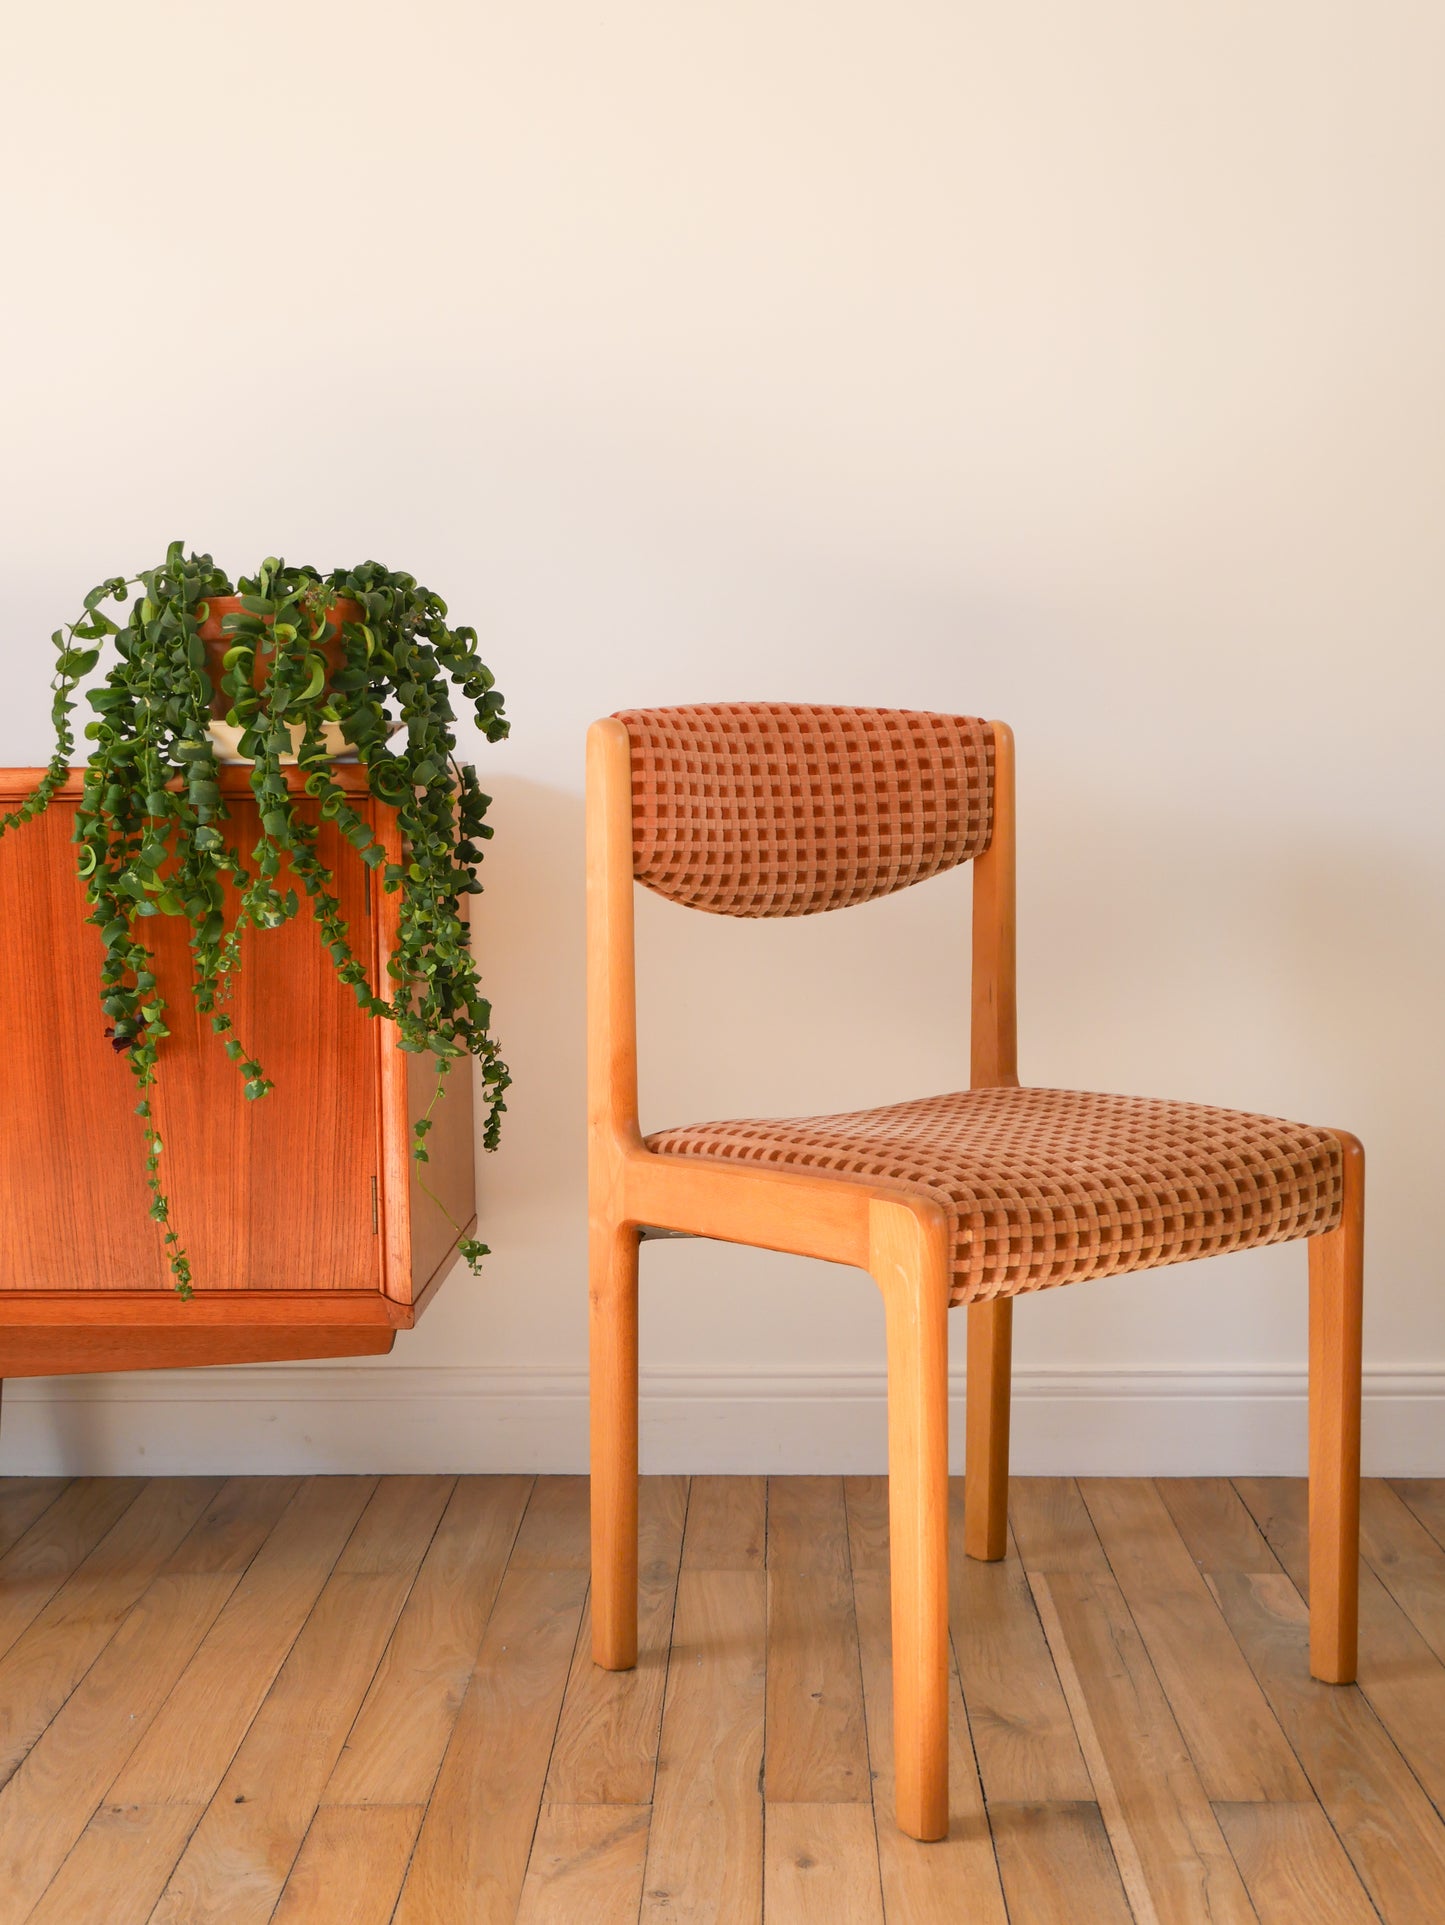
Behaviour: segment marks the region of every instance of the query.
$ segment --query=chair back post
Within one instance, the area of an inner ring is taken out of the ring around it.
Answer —
[[[638,1121],[631,751],[627,730],[620,721],[610,718],[595,722],[588,731],[586,773],[586,869],[588,1041],[588,1111],[594,1183],[611,1175],[610,1167],[643,1147]]]
[[[987,849],[973,860],[971,1057],[971,1083],[974,1088],[1017,1087],[1016,908],[1014,741],[1011,729],[1000,721],[991,722],[994,746],[991,840]]]

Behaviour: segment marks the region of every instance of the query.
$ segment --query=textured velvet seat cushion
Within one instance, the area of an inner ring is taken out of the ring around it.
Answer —
[[[634,874],[646,887],[687,906],[739,917],[792,916],[839,908],[896,891],[969,860],[987,848],[991,831],[994,746],[992,725],[974,718],[895,710],[834,708],[777,703],[705,705],[621,712],[632,746]]]
[[[1325,1232],[1339,1221],[1342,1187],[1340,1147],[1330,1132],[1263,1116],[1171,1101],[1045,1089],[994,1089],[957,1092],[858,1112],[800,1118],[726,1121],[660,1131],[647,1140],[661,1154],[790,1168],[933,1199],[946,1208],[953,1225],[953,1302],[972,1301],[1174,1263]]]

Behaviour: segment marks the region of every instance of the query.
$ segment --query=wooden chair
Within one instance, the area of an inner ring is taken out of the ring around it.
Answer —
[[[1309,1496],[1312,1675],[1341,1684],[1355,1677],[1364,1155],[1353,1136],[1197,1105],[1019,1088],[1016,1065],[1013,743],[1003,724],[908,712],[756,704],[628,712],[592,725],[587,760],[593,1657],[610,1670],[633,1666],[637,1647],[637,1275],[639,1238],[651,1229],[733,1241],[865,1267],[883,1292],[886,1326],[897,1823],[917,1839],[947,1834],[947,1640],[948,1308],[967,1306],[965,1551],[984,1560],[1005,1556],[1012,1298],[1017,1293],[1299,1237],[1309,1237]],[[847,1115],[707,1124],[642,1136],[637,1118],[633,882],[711,912],[750,916],[808,914],[885,894],[968,860],[974,861],[971,1090]]]

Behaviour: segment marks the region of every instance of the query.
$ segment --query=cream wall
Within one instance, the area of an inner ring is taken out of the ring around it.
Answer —
[[[372,554],[418,573],[479,627],[515,720],[512,742],[481,759],[497,803],[480,942],[516,1083],[504,1150],[485,1162],[486,1278],[458,1277],[381,1364],[14,1386],[0,1450],[3,1466],[581,1463],[584,1306],[581,750],[587,720],[623,704],[772,697],[977,711],[1013,721],[1020,751],[1022,1068],[1028,1080],[1213,1100],[1349,1125],[1371,1153],[1367,1448],[1376,1469],[1445,1469],[1445,1298],[1439,1230],[1445,862],[1440,605],[1445,528],[1444,13],[1421,0],[1257,4],[731,0],[731,4],[81,4],[12,21],[6,115],[2,761],[44,759],[48,634],[96,578],[149,561],[177,533],[235,566],[277,550],[324,565]],[[877,1102],[965,1080],[965,882],[954,876],[867,908],[796,924],[737,925],[642,901],[644,1121]],[[1018,1313],[1020,1465],[1121,1470],[1292,1468],[1300,1463],[1304,1253],[1288,1248],[1029,1300]],[[653,1467],[881,1463],[881,1316],[862,1275],[736,1250],[671,1244],[643,1256]]]

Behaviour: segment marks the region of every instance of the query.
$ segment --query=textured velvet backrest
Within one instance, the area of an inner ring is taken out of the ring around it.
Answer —
[[[634,870],[637,880],[674,901],[715,912],[748,917],[800,915],[850,905],[906,887],[984,852],[991,834],[994,743],[991,725],[978,719],[909,711],[774,704],[718,704],[621,712],[631,745]]]

